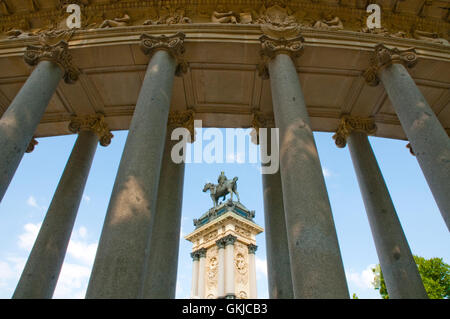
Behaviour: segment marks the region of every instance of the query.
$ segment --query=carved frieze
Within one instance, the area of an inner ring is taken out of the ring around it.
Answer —
[[[336,132],[333,136],[334,141],[338,147],[343,148],[346,146],[348,136],[354,131],[359,132],[363,132],[368,135],[372,135],[376,133],[377,128],[375,122],[373,118],[368,118],[354,117],[347,115],[343,115],[341,119],[340,123]]]
[[[416,65],[418,59],[414,48],[404,49],[406,50],[401,50],[397,48],[387,48],[384,44],[380,44],[376,45],[370,61],[370,66],[363,74],[364,77],[367,83],[372,86],[377,86],[380,81],[378,77],[378,73],[381,69],[389,66],[395,63],[403,64],[406,68],[411,68]]]
[[[113,138],[113,134],[111,133],[107,124],[104,120],[104,116],[101,114],[97,114],[95,115],[89,115],[81,117],[73,117],[69,125],[69,130],[74,133],[78,133],[84,130],[88,130],[92,131],[98,136],[100,145],[107,146],[111,143],[111,139]]]

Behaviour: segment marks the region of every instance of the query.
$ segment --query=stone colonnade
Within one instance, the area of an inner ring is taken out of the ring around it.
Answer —
[[[179,33],[172,36],[141,36],[141,49],[151,56],[135,109],[107,212],[86,296],[90,298],[174,298],[175,288],[184,165],[171,163],[169,154],[171,125],[192,127],[193,113],[182,114],[183,120],[171,124],[169,109],[174,76],[186,70],[186,63],[182,60],[185,34]],[[273,101],[274,126],[279,128],[280,171],[272,176],[263,176],[265,216],[267,229],[269,288],[271,298],[349,298],[340,251],[328,196],[295,62],[302,52],[304,39],[299,36],[289,40],[271,38],[264,35],[261,39],[261,74],[270,78]],[[450,201],[449,192],[450,140],[431,109],[405,68],[413,66],[418,58],[413,50],[402,51],[379,45],[374,50],[371,67],[363,74],[370,85],[376,85],[381,82],[385,87],[447,225],[449,227]],[[377,127],[368,119],[362,119],[362,124],[344,115],[335,136],[336,144],[342,148],[348,142],[389,294],[395,298],[427,298],[384,181],[367,138]],[[14,294],[16,298],[51,298],[98,141],[106,146],[112,136],[98,114],[92,126],[73,122],[70,127],[79,135],[23,274]],[[62,77],[68,84],[76,81],[79,72],[72,64],[67,42],[61,41],[54,45],[29,46],[24,59],[36,67],[0,120],[0,200],[4,195],[53,93]],[[217,243],[219,250],[220,295],[230,297],[234,294],[232,257],[234,241],[232,237]],[[193,256],[193,295],[203,297],[204,251],[199,250]],[[309,184],[299,191],[299,181]],[[55,248],[48,252],[47,244]],[[256,247],[248,247],[253,254]],[[170,248],[161,244],[170,242]],[[160,240],[168,235],[169,241]]]

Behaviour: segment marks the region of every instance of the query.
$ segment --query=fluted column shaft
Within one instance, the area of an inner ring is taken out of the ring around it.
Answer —
[[[397,299],[402,299],[411,298],[416,299],[427,298],[427,294],[424,287],[412,254],[396,212],[395,208],[371,147],[366,133],[362,132],[352,132],[348,138],[348,145],[367,213],[382,271],[390,298]]]
[[[450,139],[433,111],[405,67],[413,67],[417,61],[417,57],[415,51],[411,49],[407,50],[390,49],[381,44],[376,47],[373,59],[373,64],[366,74],[372,73],[372,78],[378,77],[369,83],[375,85],[381,80],[406,135],[416,156],[423,173],[448,228],[450,231]]]
[[[225,245],[225,298],[234,299],[236,295],[235,292],[235,275],[234,254],[234,244],[236,240],[236,237],[232,235],[227,235]]]
[[[51,298],[53,294],[63,262],[87,179],[98,142],[98,136],[91,131],[80,132],[57,188],[47,213],[13,296],[13,298]]]
[[[217,288],[218,293],[218,297],[221,298],[225,296],[225,243],[223,240],[219,240],[215,243],[217,243],[218,249],[218,290]]]
[[[206,249],[203,248],[199,250],[199,258],[198,287],[198,296],[201,300],[205,298],[205,285],[206,263],[205,265],[206,259]]]
[[[249,256],[248,254],[249,262],[249,268],[248,266],[249,272],[249,298],[252,299],[256,299],[257,297],[257,292],[256,273],[255,254],[257,247],[256,245],[250,245],[248,246],[248,250]]]
[[[191,292],[191,298],[194,298],[198,296],[198,287],[199,267],[199,259],[198,255],[195,252],[191,254],[191,255],[193,259],[192,277]]]
[[[270,77],[275,123],[280,133],[280,168],[282,184],[284,209],[286,220],[294,298],[349,298],[348,289],[332,214],[324,179],[303,95],[295,65],[288,52],[297,52],[301,41],[277,40],[262,37],[263,52],[267,52],[270,58],[268,62],[268,72]],[[283,49],[272,50],[273,47]]]
[[[88,287],[86,298],[143,298],[144,287],[143,282],[146,271],[146,261],[148,244],[154,220],[162,157],[164,149],[171,95],[174,77],[177,66],[176,54],[172,52],[172,46],[182,47],[184,36],[178,36],[170,37],[154,37],[146,36],[141,43],[145,52],[156,50],[150,60],[135,109],[113,189]]]

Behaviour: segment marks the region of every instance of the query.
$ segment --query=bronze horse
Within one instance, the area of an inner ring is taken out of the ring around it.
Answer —
[[[218,184],[217,185],[212,183],[206,183],[204,187],[203,192],[210,191],[210,195],[212,200],[213,200],[214,207],[218,207],[218,200],[221,196],[223,200],[224,200],[227,194],[231,194],[231,202],[233,198],[233,193],[236,194],[237,198],[238,198],[238,202],[240,202],[239,193],[238,195],[237,188],[237,183],[238,177],[235,177],[231,180],[225,180],[222,185]]]

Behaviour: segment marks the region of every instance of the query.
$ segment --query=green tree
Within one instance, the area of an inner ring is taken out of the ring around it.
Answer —
[[[442,258],[435,258],[427,259],[417,256],[413,256],[422,279],[425,289],[430,299],[449,299],[450,295],[450,266],[444,262]],[[374,278],[373,285],[375,289],[379,290],[380,294],[383,299],[388,299],[389,297],[380,265],[378,265],[371,270],[374,272]]]

